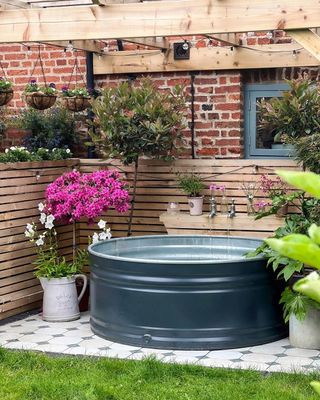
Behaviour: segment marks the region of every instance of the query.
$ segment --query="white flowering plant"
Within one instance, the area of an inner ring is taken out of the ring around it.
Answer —
[[[67,261],[64,256],[60,255],[58,245],[58,235],[54,225],[55,217],[50,213],[45,204],[39,203],[38,208],[40,212],[40,216],[39,220],[41,225],[40,229],[35,222],[29,223],[26,225],[25,235],[36,247],[37,257],[34,262],[35,268],[35,276],[39,278],[42,277],[49,278],[59,278],[72,276],[80,272],[88,260],[88,252],[84,249],[77,249],[73,261]],[[97,226],[101,229],[100,233],[95,232],[90,240],[90,243],[95,243],[102,240],[111,239],[110,227],[108,229],[106,221],[100,220]]]
[[[72,157],[72,154],[69,148],[55,148],[51,150],[44,148],[39,148],[35,151],[29,151],[26,147],[22,146],[12,146],[12,147],[5,149],[4,153],[0,153],[0,161],[5,163],[10,162],[21,162],[32,161],[55,160],[63,160]]]

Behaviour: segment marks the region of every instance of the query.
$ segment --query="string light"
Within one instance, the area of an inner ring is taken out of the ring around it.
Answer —
[[[213,47],[213,43],[212,39],[210,39],[207,45],[207,47],[210,51]]]
[[[188,42],[185,40],[182,46],[182,49],[186,51],[188,50],[190,46]]]
[[[27,48],[27,53],[26,53],[28,57],[31,56],[32,52],[31,48],[29,45]]]
[[[109,46],[107,45],[105,45],[102,50],[103,53],[105,54],[109,53]]]
[[[74,49],[73,45],[71,40],[69,40],[67,47],[68,50],[73,51]]]
[[[267,32],[266,36],[268,39],[272,39],[273,37],[273,33],[269,31],[270,32]]]
[[[66,57],[67,48],[64,48],[63,50],[62,57],[66,58],[64,57]]]
[[[293,58],[296,58],[298,53],[297,50],[293,50],[293,53],[292,54]]]
[[[234,49],[234,47],[232,45],[230,48],[230,51],[233,51]]]
[[[194,39],[190,41],[190,46],[191,48],[195,48],[198,42],[198,41]]]

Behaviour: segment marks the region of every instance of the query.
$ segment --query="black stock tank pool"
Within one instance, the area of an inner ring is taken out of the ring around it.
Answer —
[[[281,290],[270,269],[266,267],[266,260],[261,257],[246,259],[244,254],[260,245],[262,241],[246,238],[215,236],[174,236],[162,235],[112,239],[89,246],[91,268],[91,327],[94,333],[109,340],[130,345],[166,349],[224,349],[256,345],[284,338],[287,332],[283,323],[281,308],[278,304]]]

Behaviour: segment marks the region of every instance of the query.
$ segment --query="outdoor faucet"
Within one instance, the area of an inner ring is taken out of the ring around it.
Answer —
[[[230,218],[234,218],[236,216],[236,212],[235,201],[233,198],[231,201],[231,205],[228,212],[228,217]]]
[[[212,218],[216,215],[217,211],[217,207],[215,197],[212,196],[209,200],[210,208],[209,216],[207,217]]]

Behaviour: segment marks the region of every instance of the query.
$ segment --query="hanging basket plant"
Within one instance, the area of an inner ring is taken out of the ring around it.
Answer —
[[[91,97],[89,93],[86,88],[82,87],[77,87],[74,89],[70,89],[66,86],[62,87],[61,99],[62,105],[70,111],[75,112],[80,112],[86,109],[91,106]]]
[[[55,85],[54,83],[51,83],[47,86],[42,87],[37,84],[36,80],[32,80],[26,87],[24,91],[25,100],[28,106],[39,110],[43,110],[47,109],[51,107],[55,104],[57,97]]]
[[[6,105],[11,101],[13,97],[13,93],[12,86],[13,85],[11,81],[4,77],[0,77],[0,106],[2,106]]]

